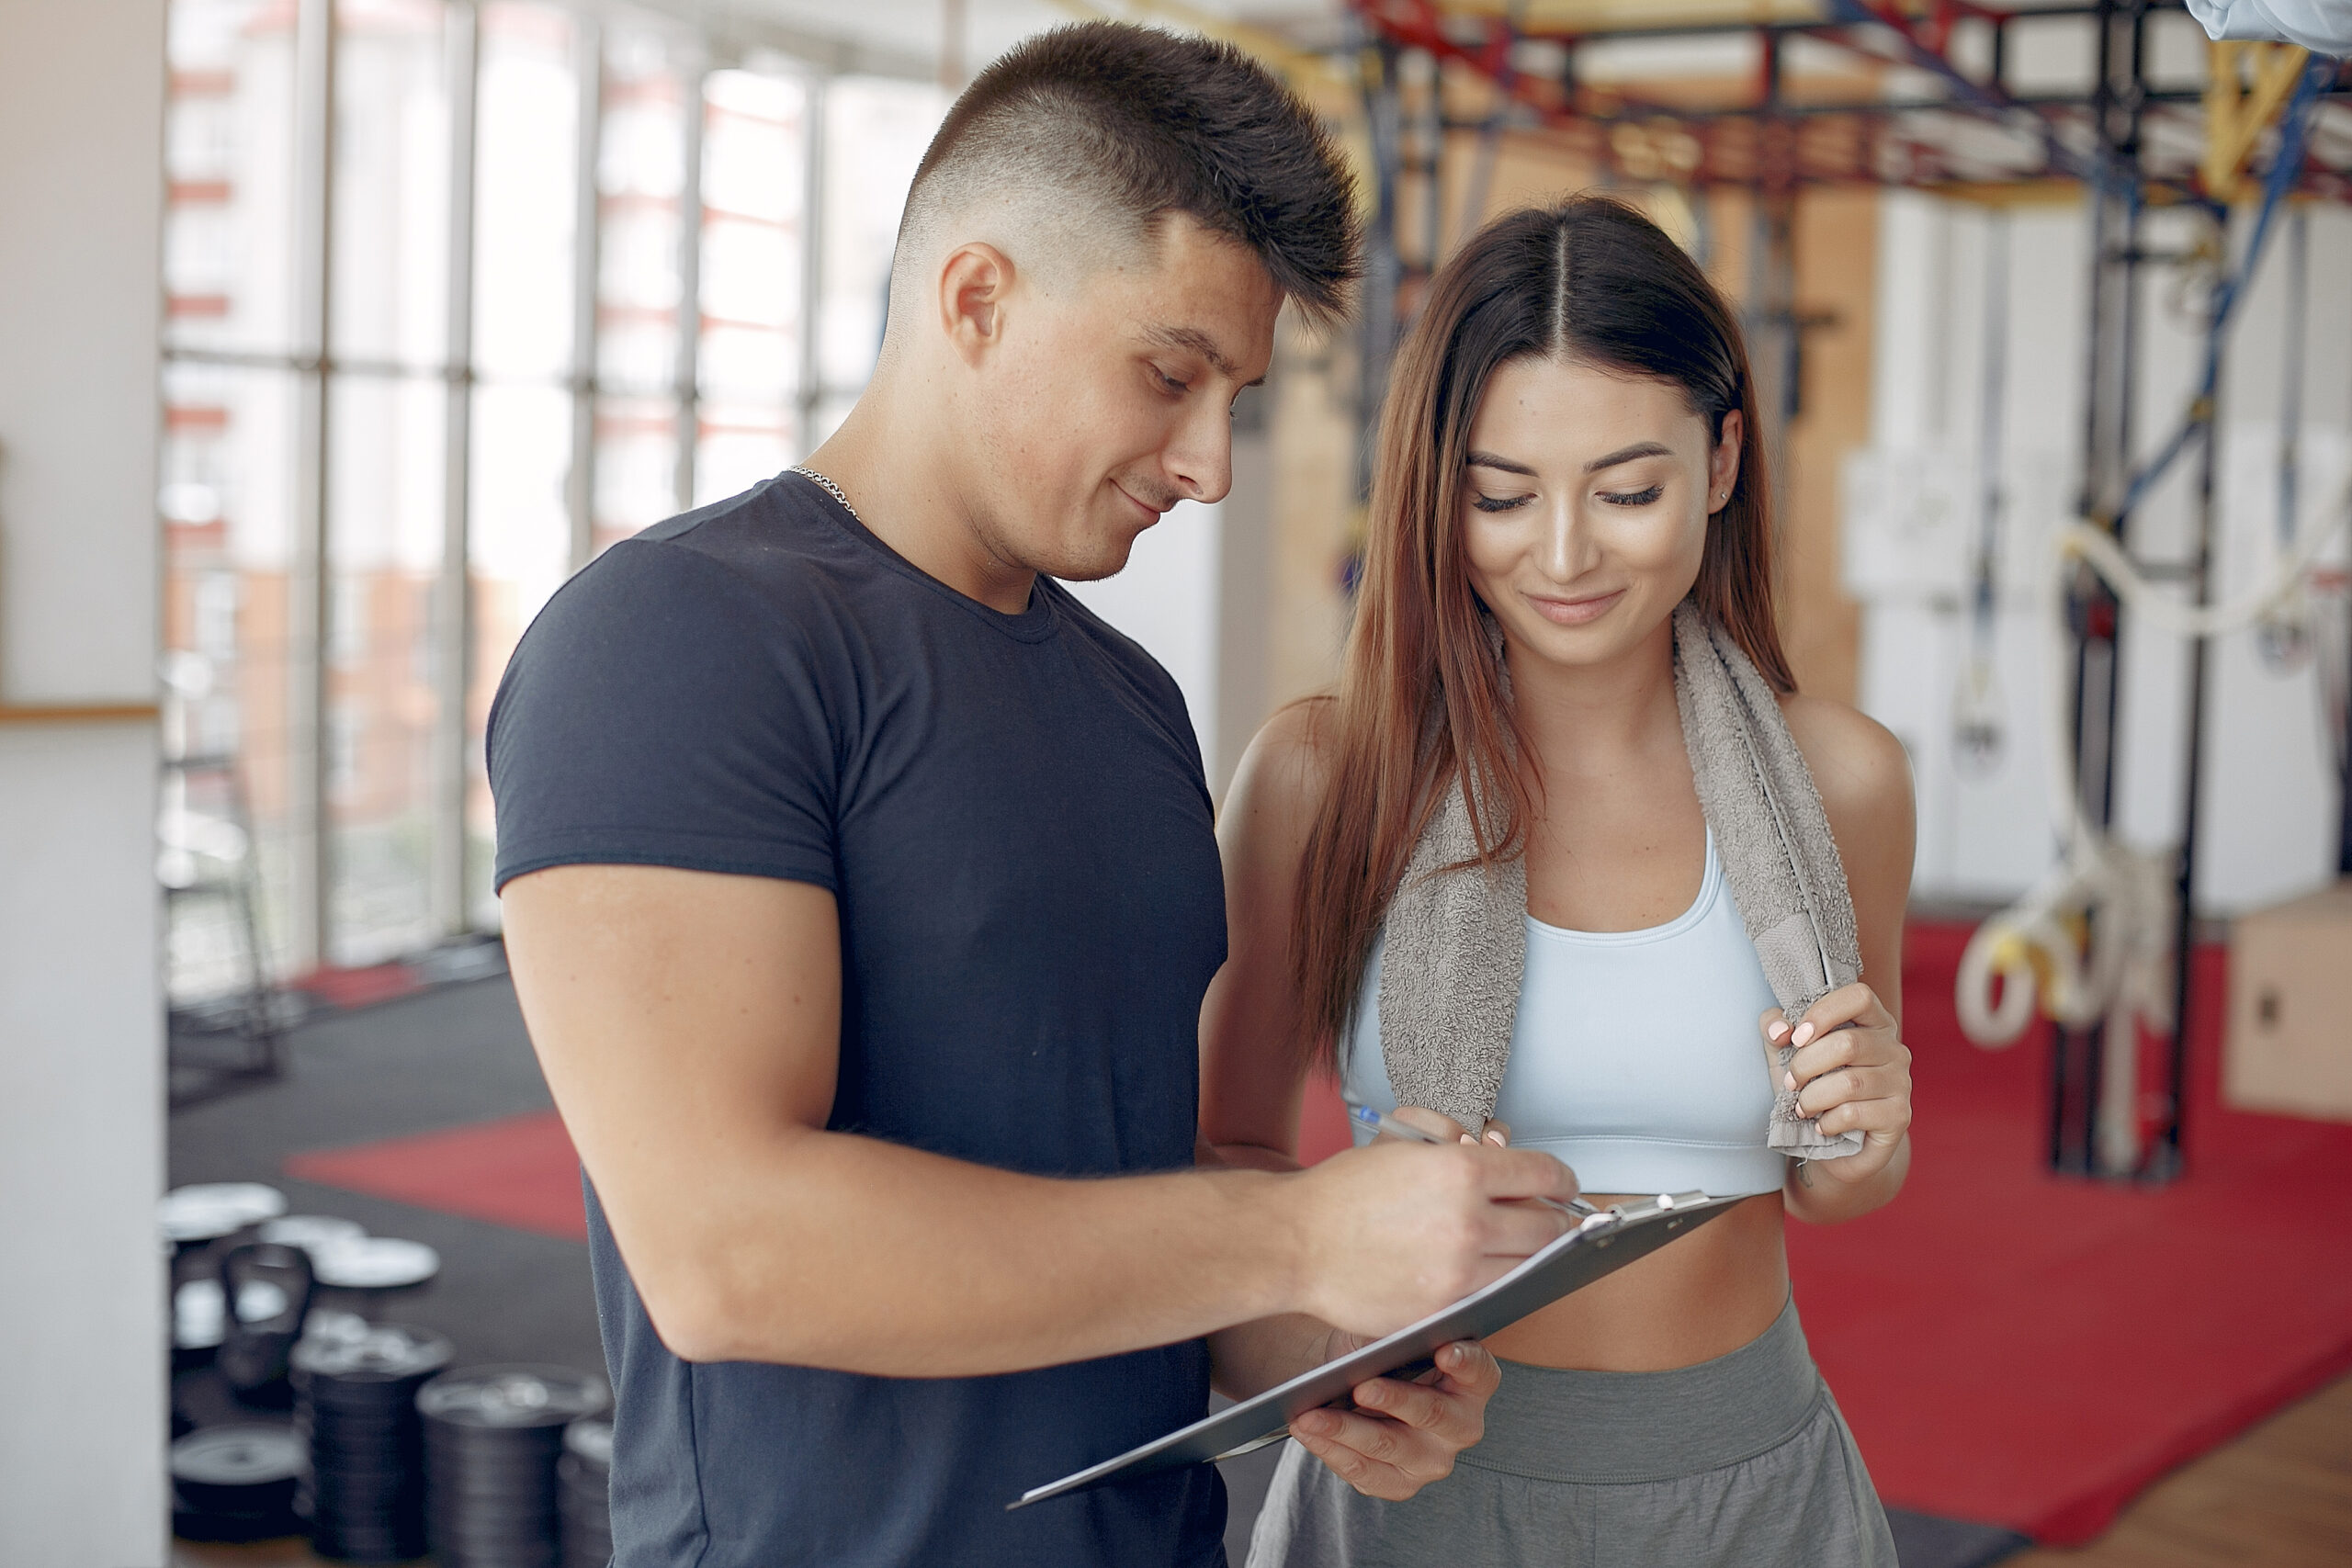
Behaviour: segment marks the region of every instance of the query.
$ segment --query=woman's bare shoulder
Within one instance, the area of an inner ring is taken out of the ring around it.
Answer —
[[[1329,695],[1316,695],[1287,704],[1266,721],[1241,757],[1226,796],[1222,827],[1246,830],[1253,839],[1270,833],[1276,842],[1304,841],[1328,792],[1334,755],[1333,721],[1337,705]]]
[[[1851,859],[1853,846],[1881,845],[1896,852],[1906,876],[1915,826],[1912,779],[1907,753],[1899,739],[1879,723],[1848,705],[1818,696],[1790,693],[1781,697],[1783,715],[1819,792],[1835,837]]]

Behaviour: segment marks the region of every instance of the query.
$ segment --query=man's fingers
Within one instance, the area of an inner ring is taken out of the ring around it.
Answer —
[[[1551,1155],[1527,1149],[1496,1148],[1486,1146],[1480,1165],[1487,1195],[1495,1200],[1542,1198],[1563,1201],[1578,1194],[1579,1188],[1574,1172]]]

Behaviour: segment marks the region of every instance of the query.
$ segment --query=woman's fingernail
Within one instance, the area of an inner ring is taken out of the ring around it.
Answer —
[[[1792,1091],[1796,1089],[1797,1084],[1792,1073],[1784,1073],[1784,1087]]]
[[[1777,1021],[1768,1029],[1768,1037],[1776,1043],[1789,1032],[1789,1027],[1785,1021]]]
[[[1797,1025],[1791,1043],[1802,1048],[1813,1037],[1815,1031],[1811,1021],[1807,1021]]]
[[[1497,1146],[1505,1146],[1505,1140],[1503,1135],[1497,1132],[1490,1132],[1486,1134],[1487,1140]]]

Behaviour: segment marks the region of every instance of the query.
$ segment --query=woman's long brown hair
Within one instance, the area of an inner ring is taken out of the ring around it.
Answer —
[[[1505,362],[1531,356],[1577,362],[1677,383],[1716,439],[1732,410],[1743,413],[1739,471],[1731,498],[1711,521],[1691,600],[1731,635],[1776,689],[1794,690],[1773,616],[1765,460],[1745,348],[1733,313],[1690,258],[1648,219],[1613,198],[1587,196],[1500,218],[1479,231],[1434,276],[1422,312],[1395,362],[1378,437],[1359,602],[1337,692],[1315,724],[1330,782],[1300,866],[1292,953],[1306,1043],[1322,1066],[1335,1067],[1371,948],[1418,838],[1447,785],[1463,779],[1482,863],[1521,853],[1533,805],[1528,781],[1514,762],[1521,742],[1464,554],[1462,487],[1470,430],[1491,375]]]

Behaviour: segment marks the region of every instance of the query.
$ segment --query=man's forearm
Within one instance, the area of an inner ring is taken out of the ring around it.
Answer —
[[[1250,1398],[1327,1362],[1362,1342],[1337,1330],[1321,1320],[1303,1313],[1291,1313],[1238,1324],[1210,1336],[1213,1388],[1236,1401]]]
[[[1106,1180],[1058,1180],[1019,1175],[853,1135],[796,1131],[757,1156],[715,1159],[692,1214],[613,1215],[632,1275],[657,1326],[673,1348],[690,1359],[780,1361],[885,1375],[967,1377],[1065,1362],[1181,1340],[1294,1307],[1299,1253],[1281,1177],[1244,1171],[1191,1171]]]

